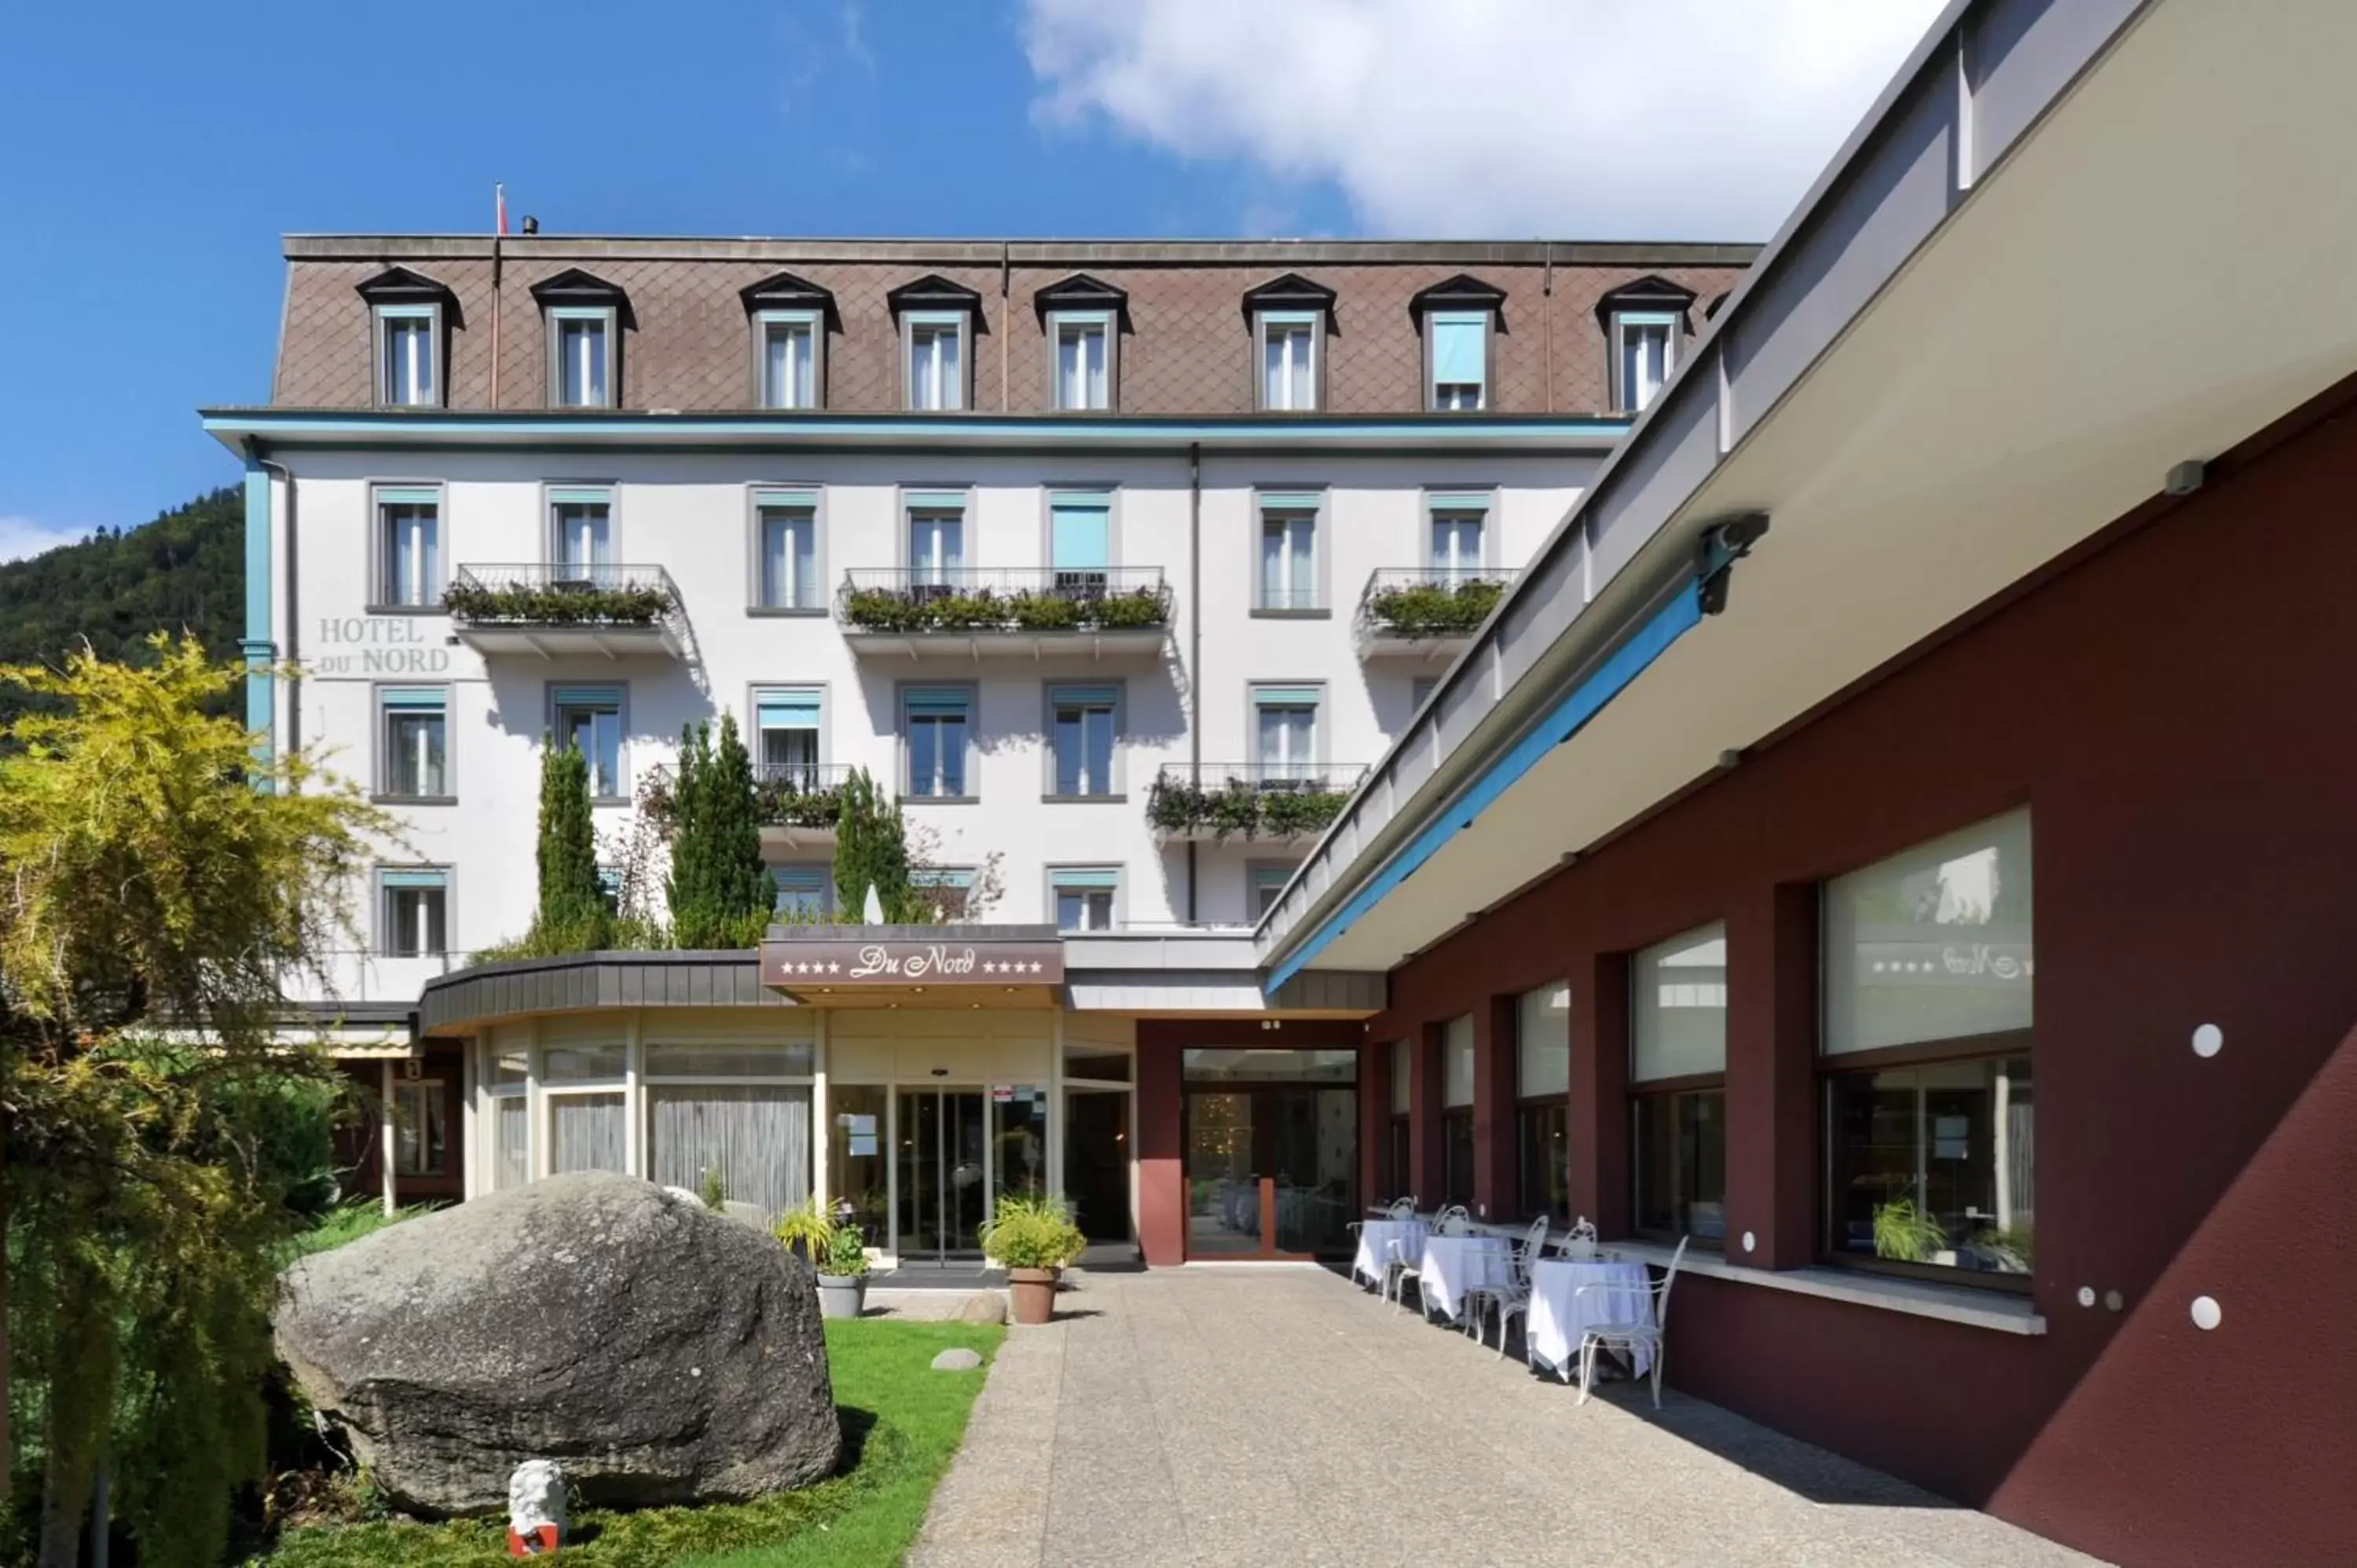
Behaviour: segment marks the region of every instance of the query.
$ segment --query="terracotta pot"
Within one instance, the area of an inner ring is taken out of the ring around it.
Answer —
[[[1059,1271],[1049,1269],[1011,1268],[1009,1273],[1012,1321],[1018,1325],[1043,1325],[1051,1321]]]

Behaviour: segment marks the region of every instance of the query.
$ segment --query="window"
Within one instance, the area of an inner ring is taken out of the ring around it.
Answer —
[[[1050,558],[1054,586],[1060,593],[1083,595],[1101,594],[1108,586],[1112,548],[1110,496],[1097,492],[1057,493],[1050,496]]]
[[[1429,534],[1428,568],[1434,579],[1448,585],[1481,575],[1484,567],[1484,538],[1487,507],[1485,497],[1434,495],[1429,499]]]
[[[820,787],[822,689],[815,687],[758,688],[754,693],[757,769],[761,779],[797,791],[808,791]]]
[[[775,610],[813,610],[822,607],[822,586],[817,558],[816,496],[800,491],[755,491],[759,559],[759,607]]]
[[[1052,793],[1060,797],[1106,796],[1117,790],[1114,771],[1121,693],[1119,686],[1057,686],[1049,689],[1050,743],[1053,771]]]
[[[1674,370],[1681,322],[1674,313],[1620,312],[1612,316],[1614,395],[1617,407],[1631,413],[1642,412],[1665,383]]]
[[[1559,982],[1523,993],[1516,1001],[1516,1079],[1520,1212],[1527,1219],[1544,1215],[1558,1220],[1570,1219],[1567,1130],[1570,988]]]
[[[1052,869],[1050,882],[1058,928],[1063,931],[1104,931],[1114,929],[1119,871],[1110,868]]]
[[[1411,712],[1420,711],[1429,700],[1438,686],[1439,676],[1421,676],[1412,678],[1410,683]]]
[[[1631,966],[1632,1149],[1635,1225],[1640,1232],[1689,1235],[1716,1245],[1724,1236],[1725,1157],[1726,935],[1723,924],[1712,924],[1647,949],[1633,956]]]
[[[555,407],[608,407],[616,405],[612,371],[615,311],[603,306],[550,306],[546,311],[552,354],[550,380]]]
[[[780,918],[791,920],[816,921],[827,915],[833,890],[831,866],[820,865],[791,865],[771,867],[774,893],[774,910]]]
[[[909,544],[908,558],[912,585],[940,587],[957,583],[963,567],[963,537],[964,497],[956,493],[910,493],[905,498]]]
[[[403,1079],[396,1082],[394,1095],[395,1144],[394,1172],[402,1176],[440,1176],[446,1172],[447,1127],[445,1085],[435,1079]]]
[[[908,763],[906,793],[913,797],[966,798],[967,794],[967,750],[970,738],[973,694],[967,688],[910,687],[902,695],[904,742]]]
[[[532,1179],[529,1050],[503,1050],[488,1041],[482,1047],[480,1064],[482,1084],[490,1102],[490,1185],[492,1190],[505,1190],[524,1185]]]
[[[612,574],[614,532],[611,491],[602,488],[560,487],[548,490],[552,557],[558,569],[557,576],[567,580],[595,583]]]
[[[377,306],[373,313],[378,345],[377,401],[382,406],[436,406],[441,402],[439,368],[440,315],[438,307],[429,304]]]
[[[1414,1196],[1411,1109],[1414,1088],[1414,1047],[1409,1040],[1402,1037],[1392,1042],[1388,1146],[1389,1187],[1394,1196]]]
[[[380,954],[388,958],[407,958],[441,955],[447,952],[448,874],[442,869],[387,868],[379,871],[380,908]]]
[[[1442,1133],[1444,1161],[1443,1203],[1471,1205],[1475,1197],[1473,1106],[1475,1094],[1475,1028],[1473,1016],[1466,1015],[1448,1020],[1443,1030],[1443,1102]]]
[[[1261,371],[1259,386],[1261,408],[1275,412],[1315,412],[1318,407],[1318,349],[1320,322],[1317,312],[1262,312],[1256,318]]]
[[[1250,868],[1250,916],[1255,921],[1265,917],[1282,894],[1297,869],[1294,865],[1258,864]]]
[[[904,317],[907,403],[912,411],[953,411],[964,407],[964,342],[968,317],[962,312],[912,312]]]
[[[379,547],[375,605],[387,607],[438,607],[443,595],[442,555],[439,526],[440,491],[431,487],[379,487],[373,491]]]
[[[755,317],[759,371],[759,406],[770,409],[807,410],[819,408],[817,356],[821,338],[818,312],[764,311]]]
[[[931,905],[937,918],[945,922],[956,922],[969,918],[969,905],[975,879],[975,871],[970,867],[924,867],[910,869],[910,886]]]
[[[595,800],[619,801],[625,794],[622,767],[622,688],[615,686],[557,686],[552,693],[554,744],[579,750],[587,764],[590,792]]]
[[[1112,408],[1114,318],[1108,314],[1058,313],[1049,317],[1054,346],[1053,407],[1065,411],[1103,411]]]
[[[1314,609],[1320,606],[1316,547],[1318,499],[1315,494],[1293,495],[1263,494],[1260,498],[1259,567],[1255,609],[1281,611]]]
[[[382,746],[379,789],[383,795],[409,799],[435,799],[451,796],[447,751],[447,687],[382,687],[378,689]]]
[[[1251,691],[1255,722],[1254,740],[1258,775],[1263,781],[1309,780],[1318,776],[1318,720],[1321,693],[1316,687],[1259,686]]]
[[[1485,311],[1432,311],[1426,317],[1430,381],[1428,405],[1434,411],[1473,412],[1486,407],[1487,371],[1491,312]]]
[[[1827,1180],[1824,1240],[1832,1259],[1952,1278],[1961,1272],[2025,1287],[2032,1259],[2034,1154],[2029,1034],[2033,1015],[2031,816],[2026,808],[1937,839],[1826,883],[1823,899],[1823,1074]]]

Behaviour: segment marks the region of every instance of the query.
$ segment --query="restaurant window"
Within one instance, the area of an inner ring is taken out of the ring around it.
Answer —
[[[1253,608],[1265,611],[1298,611],[1320,608],[1319,578],[1317,558],[1318,497],[1313,493],[1284,494],[1265,493],[1258,498],[1260,522],[1258,568]]]
[[[1116,792],[1114,771],[1121,691],[1117,685],[1049,687],[1049,708],[1052,796],[1062,798],[1109,796]]]
[[[378,547],[374,605],[384,608],[433,609],[440,607],[444,592],[442,537],[439,526],[441,493],[437,488],[384,486],[373,490]]]
[[[1389,1187],[1394,1196],[1414,1196],[1411,1109],[1414,1088],[1414,1048],[1410,1040],[1402,1037],[1392,1042],[1388,1140],[1386,1149],[1389,1164]]]
[[[1112,406],[1114,323],[1111,313],[1053,313],[1049,319],[1054,345],[1053,407],[1064,411],[1108,411]]]
[[[1469,311],[1431,311],[1426,317],[1429,372],[1428,406],[1434,411],[1474,412],[1486,406],[1487,368],[1491,312],[1485,310]]]
[[[1516,1079],[1520,1212],[1525,1219],[1545,1216],[1559,1222],[1569,1220],[1568,1112],[1570,988],[1566,983],[1555,983],[1521,994],[1516,1001]]]
[[[833,882],[830,866],[823,865],[789,865],[771,867],[774,894],[773,908],[778,917],[791,922],[814,922],[823,919],[829,911]]]
[[[447,952],[448,872],[439,868],[383,868],[377,873],[381,955],[389,958],[436,957]]]
[[[645,1046],[641,1077],[647,1176],[660,1186],[698,1192],[708,1183],[717,1187],[724,1200],[767,1226],[810,1197],[812,1165],[813,1058],[810,1047],[651,1041]]]
[[[822,574],[818,562],[816,496],[807,491],[769,490],[755,492],[758,568],[758,609],[814,611],[823,607]]]
[[[1444,1069],[1442,1132],[1443,1154],[1443,1203],[1470,1206],[1474,1200],[1474,1115],[1476,1034],[1473,1017],[1469,1014],[1448,1021],[1443,1033]]]
[[[1724,925],[1713,923],[1634,954],[1631,962],[1631,1072],[1634,1228],[1641,1233],[1690,1236],[1706,1245],[1721,1245],[1725,1229],[1727,943]]]
[[[758,688],[754,693],[757,779],[781,794],[807,794],[821,788],[823,689],[805,686]]]
[[[403,1079],[396,1082],[394,1096],[395,1140],[395,1175],[405,1176],[439,1176],[446,1173],[447,1131],[445,1085],[436,1079]]]
[[[1114,929],[1120,873],[1116,867],[1058,868],[1049,872],[1050,891],[1058,929],[1065,932],[1103,932]]]
[[[1823,1080],[1827,1176],[1825,1246],[1832,1260],[1951,1279],[1962,1276],[2025,1288],[2033,1261],[2034,1208],[2032,855],[2030,812],[2025,808],[1930,842],[1825,884],[1823,897]]]
[[[489,1100],[491,1122],[490,1187],[494,1190],[504,1190],[526,1185],[532,1178],[530,1073],[529,1049],[500,1049],[496,1044],[486,1043],[481,1050],[482,1082]]]
[[[589,789],[594,800],[607,803],[619,803],[624,796],[622,766],[623,694],[619,686],[557,686],[552,690],[554,743],[578,750],[587,765]]]
[[[380,793],[401,800],[441,800],[451,795],[448,758],[448,688],[443,686],[377,688],[382,750],[379,775]]]
[[[1183,1077],[1189,1081],[1225,1082],[1277,1081],[1320,1081],[1355,1083],[1357,1077],[1358,1051],[1354,1048],[1221,1047],[1184,1047],[1182,1061]]]
[[[906,793],[912,797],[960,799],[968,798],[968,749],[971,742],[973,692],[964,687],[909,687],[902,692],[903,747],[907,763]]]
[[[818,389],[821,383],[817,359],[823,341],[819,311],[763,311],[755,317],[759,371],[760,406],[770,409],[808,410],[819,407]]]

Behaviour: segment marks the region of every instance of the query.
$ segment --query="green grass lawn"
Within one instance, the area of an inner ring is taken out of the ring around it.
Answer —
[[[928,1363],[942,1348],[963,1345],[991,1359],[1006,1331],[997,1326],[873,1320],[825,1324],[834,1394],[844,1424],[846,1457],[839,1474],[815,1487],[745,1504],[616,1513],[587,1510],[578,1519],[562,1560],[603,1568],[815,1568],[837,1564],[873,1568],[899,1562],[918,1533],[932,1491],[960,1443],[982,1375],[933,1372]],[[274,1568],[484,1568],[506,1563],[503,1520],[468,1520],[437,1525],[386,1520],[288,1531],[271,1553],[251,1561]]]

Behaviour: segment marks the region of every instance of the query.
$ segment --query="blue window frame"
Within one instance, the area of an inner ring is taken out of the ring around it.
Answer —
[[[624,793],[622,760],[624,688],[618,685],[561,685],[552,691],[552,743],[579,749],[587,764],[590,791],[595,800],[619,800]]]
[[[379,789],[384,795],[411,799],[443,798],[451,794],[448,758],[447,687],[382,687],[378,690],[382,746]]]
[[[1111,496],[1102,492],[1052,493],[1050,497],[1050,561],[1056,586],[1062,590],[1102,590],[1107,585],[1112,551]]]
[[[436,406],[441,400],[439,367],[440,328],[439,306],[429,304],[385,304],[374,307],[378,348],[377,402],[384,406]]]
[[[607,407],[615,406],[615,311],[608,307],[593,306],[553,306],[545,308],[551,345],[550,387],[553,405],[563,407]]]
[[[912,797],[963,798],[968,796],[967,753],[971,738],[973,693],[966,688],[909,687],[902,693],[902,718],[908,772],[904,792]]]
[[[377,528],[378,553],[374,604],[385,607],[428,608],[439,606],[444,591],[440,520],[441,491],[435,486],[377,486],[372,492]]]
[[[759,406],[771,409],[806,410],[819,408],[821,379],[819,358],[823,349],[823,326],[819,311],[764,310],[755,316],[759,365]]]
[[[1491,314],[1486,311],[1435,311],[1427,317],[1430,376],[1429,406],[1436,411],[1479,411],[1487,405],[1487,369]]]
[[[829,866],[818,865],[790,865],[772,867],[775,911],[790,919],[818,920],[827,913],[832,897],[832,877]]]
[[[1118,685],[1052,686],[1049,692],[1050,736],[1054,775],[1052,792],[1059,796],[1098,796],[1116,793],[1114,769],[1122,692]]]
[[[1060,868],[1050,871],[1050,886],[1060,931],[1102,931],[1114,929],[1120,874],[1118,868],[1100,867],[1092,868]]]

